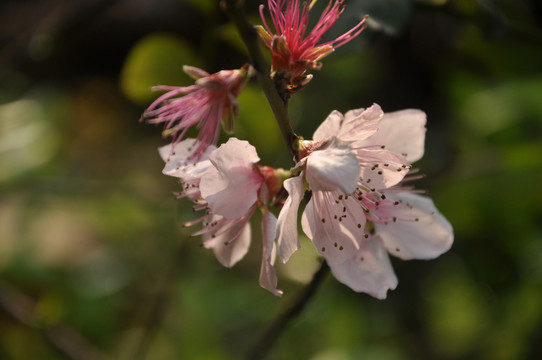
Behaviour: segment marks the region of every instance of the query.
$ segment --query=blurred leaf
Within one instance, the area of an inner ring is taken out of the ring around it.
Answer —
[[[51,292],[44,295],[38,302],[35,309],[36,316],[40,324],[47,326],[53,326],[57,324],[62,318],[66,313],[68,309],[64,301],[57,293]]]
[[[48,360],[59,359],[51,350],[49,345],[45,343],[42,337],[38,333],[19,327],[12,327],[0,333],[0,354],[4,352],[9,360],[23,360],[35,358],[38,356],[42,360]]]
[[[435,273],[426,290],[429,310],[425,320],[429,328],[432,339],[439,353],[448,357],[457,357],[463,355],[477,345],[488,324],[488,308],[482,292],[479,290],[480,285],[475,283],[460,263],[440,260],[440,267],[445,266],[446,271],[439,271]]]
[[[9,103],[0,106],[0,182],[16,177],[41,166],[51,160],[59,148],[59,134],[55,102],[59,100],[54,95],[47,92],[43,92]]]
[[[216,37],[224,41],[242,53],[246,53],[246,47],[236,27],[233,23],[228,23],[216,28],[215,33]]]
[[[482,352],[484,359],[498,360],[517,359],[525,359],[529,358],[528,348],[530,347],[529,340],[538,330],[542,319],[542,303],[540,300],[542,293],[540,287],[524,286],[520,286],[510,293],[503,303],[498,316],[495,320],[495,326],[490,327]]]
[[[259,87],[248,84],[239,97],[239,118],[234,121],[234,132],[237,137],[247,140],[252,144],[257,144],[257,150],[259,155],[262,159],[261,163],[267,165],[273,166],[277,165],[277,158],[280,160],[279,154],[285,154],[281,159],[287,158],[287,151],[283,144],[281,133],[265,96]],[[279,161],[277,166],[288,166],[288,163],[282,163]]]
[[[495,84],[483,84],[476,74],[458,76],[451,84],[457,94],[459,118],[466,123],[470,130],[474,131],[480,136],[486,136],[505,128],[515,123],[523,122],[527,119],[536,119],[542,129],[542,77],[537,77],[526,79],[505,81]]]
[[[146,104],[158,95],[151,91],[151,87],[158,85],[173,85],[186,86],[192,84],[193,80],[181,70],[184,65],[198,66],[194,52],[190,45],[174,35],[168,34],[151,34],[142,39],[133,46],[125,61],[120,77],[121,87],[125,95],[134,102],[140,104]]]
[[[193,6],[199,10],[203,13],[207,15],[212,15],[212,14],[217,12],[219,8],[217,2],[213,1],[191,0],[181,0]]]

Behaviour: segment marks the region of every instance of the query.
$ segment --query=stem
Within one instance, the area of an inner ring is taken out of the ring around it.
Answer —
[[[248,23],[241,7],[243,0],[221,0],[221,6],[235,24],[247,48],[252,65],[258,74],[258,79],[271,107],[280,129],[285,143],[294,163],[298,161],[297,152],[293,145],[299,137],[294,132],[290,124],[287,108],[287,98],[282,98],[270,76],[269,66],[261,53],[257,34],[252,25]],[[247,355],[247,359],[252,360],[263,359],[289,323],[299,315],[306,306],[330,270],[324,260],[319,270],[314,274],[313,278],[298,295],[291,307],[279,316],[262,335]]]
[[[277,339],[291,321],[297,317],[306,306],[318,288],[329,271],[329,267],[324,260],[318,270],[314,275],[313,278],[298,295],[291,307],[289,308],[277,318],[275,320],[263,334],[255,344],[248,354],[247,360],[256,360],[263,359]]]
[[[235,24],[247,48],[252,65],[258,74],[258,79],[273,112],[278,124],[289,153],[295,163],[297,160],[297,154],[293,147],[294,142],[298,137],[294,132],[290,124],[287,108],[287,104],[280,96],[270,76],[269,66],[260,50],[258,37],[252,25],[247,22],[246,17],[241,7],[242,0],[221,0],[221,6]]]

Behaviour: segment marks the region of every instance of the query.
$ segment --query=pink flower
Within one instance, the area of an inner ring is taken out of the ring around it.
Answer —
[[[337,111],[333,111],[318,128],[310,141],[301,140],[299,155],[301,159],[292,171],[300,173],[301,180],[293,178],[285,181],[284,186],[291,197],[300,200],[304,191],[303,180],[307,182],[313,196],[305,208],[305,217],[318,220],[310,223],[316,228],[312,239],[319,252],[330,262],[337,263],[345,261],[351,253],[359,248],[356,238],[349,234],[365,226],[365,215],[354,212],[355,216],[345,216],[349,206],[358,207],[350,196],[357,189],[360,176],[371,172],[375,165],[385,161],[394,164],[395,168],[390,171],[367,175],[369,182],[394,185],[403,178],[396,170],[398,162],[409,163],[406,159],[378,146],[367,144],[367,140],[377,132],[383,113],[378,105],[374,105],[370,108],[349,111],[344,116]],[[298,247],[297,229],[289,228],[296,224],[287,222],[297,211],[299,203],[291,204],[287,202],[278,217],[278,252],[283,261],[287,261],[289,257]],[[342,203],[340,214],[335,214],[332,205]],[[293,236],[285,236],[286,232]]]
[[[396,288],[397,280],[388,257],[388,252],[403,259],[427,259],[437,257],[449,249],[453,241],[452,227],[438,211],[431,200],[421,196],[411,189],[399,184],[409,170],[411,161],[415,161],[422,157],[425,132],[425,114],[418,110],[405,110],[384,115],[377,104],[370,108],[350,111],[343,115],[333,111],[315,133],[313,142],[307,142],[306,163],[299,177],[304,177],[312,191],[312,196],[304,211],[302,218],[302,229],[313,242],[320,254],[324,256],[336,278],[356,291],[365,292],[379,298],[385,298],[387,290]],[[350,181],[355,182],[354,190],[345,192],[345,187],[323,188],[319,184],[313,189],[314,180],[308,177],[311,157],[321,144],[335,137],[349,143],[360,167],[359,176]],[[298,211],[295,206],[284,207],[278,219],[278,240],[280,254],[280,244],[294,244],[298,238],[291,239],[294,224],[284,221]],[[304,190],[301,180],[288,179],[284,184],[291,197],[296,200]]]
[[[264,27],[258,25],[256,28],[263,43],[271,51],[273,72],[286,71],[289,76],[289,80],[292,91],[309,81],[310,77],[304,75],[307,70],[319,70],[322,65],[319,61],[340,46],[348,42],[361,33],[364,28],[365,18],[347,32],[333,40],[319,43],[323,36],[335,23],[344,10],[343,0],[330,0],[316,24],[308,32],[309,22],[309,12],[316,1],[308,1],[292,0],[268,0],[268,7],[276,33],[274,34],[266,22],[263,10],[264,6],[260,5],[260,14]]]
[[[173,136],[173,145],[184,139],[190,127],[196,126],[199,130],[198,145],[192,150],[191,157],[198,158],[209,145],[216,145],[220,130],[220,123],[222,122],[226,131],[231,133],[233,117],[238,113],[237,98],[244,86],[248,69],[248,64],[240,69],[234,70],[223,70],[211,75],[204,71],[195,67],[184,66],[183,70],[189,75],[196,80],[194,85],[183,87],[159,85],[152,89],[168,91],[155,100],[142,115],[142,119],[154,124],[164,123],[163,136]]]
[[[282,291],[277,289],[277,277],[273,266],[275,257],[275,240],[276,218],[268,209],[268,204],[277,191],[276,178],[270,168],[257,165],[259,158],[254,147],[247,142],[231,137],[227,143],[221,145],[218,149],[202,153],[200,160],[194,163],[189,161],[189,152],[183,151],[190,147],[197,145],[197,141],[190,139],[178,143],[172,152],[170,146],[162,148],[160,152],[167,162],[163,173],[181,178],[183,190],[178,197],[187,197],[195,203],[194,209],[206,211],[202,217],[184,225],[189,226],[199,223],[203,223],[203,229],[192,235],[203,235],[203,246],[213,250],[218,260],[226,267],[231,267],[245,256],[250,245],[251,235],[250,220],[256,209],[260,208],[262,212],[262,228],[263,250],[260,277],[260,285],[278,296],[282,296]],[[168,158],[168,152],[173,153]]]

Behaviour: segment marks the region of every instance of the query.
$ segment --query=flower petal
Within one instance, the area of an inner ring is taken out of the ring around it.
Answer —
[[[377,149],[356,149],[355,151],[357,158],[360,163],[361,167],[360,175],[361,181],[371,188],[380,189],[388,188],[399,183],[405,176],[410,168],[410,163],[403,157],[387,150]]]
[[[397,277],[394,272],[388,255],[385,249],[376,237],[372,237],[363,243],[358,253],[343,263],[335,264],[330,263],[329,265],[333,274],[337,280],[346,285],[356,292],[363,292],[379,299],[385,299],[387,295],[387,291],[395,289],[398,283]]]
[[[277,225],[277,237],[278,253],[281,259],[284,263],[287,262],[290,257],[300,246],[298,228],[297,229],[298,209],[304,194],[303,173],[298,176],[288,179],[283,182],[283,185],[289,195],[284,204],[284,205],[279,214]]]
[[[342,141],[334,137],[332,137],[328,145],[321,149],[314,151],[307,157],[306,168],[306,179],[310,186],[311,190],[315,190],[332,191],[340,188],[344,193],[349,194],[353,192],[357,185],[358,177],[360,170],[360,166],[356,157],[348,143]]]
[[[191,158],[194,148],[198,147],[200,143],[195,139],[185,139],[174,146],[169,144],[158,149],[160,155],[166,163],[163,172],[166,175],[181,178],[181,179],[199,177],[206,171],[211,164],[207,159],[211,152],[216,149],[216,146],[210,145],[201,155],[197,161]]]
[[[257,154],[255,147],[251,145],[248,141],[240,140],[232,136],[227,142],[223,144],[215,151],[210,154],[209,158],[217,169],[222,172],[226,172],[239,167],[252,169],[252,165],[260,160],[259,156]]]
[[[275,253],[275,243],[274,243],[276,232],[277,218],[266,208],[262,220],[262,238],[263,242],[262,251],[262,258],[259,281],[260,285],[277,296],[282,296],[283,292],[277,288],[277,283],[278,281],[275,269],[273,268]]]
[[[253,170],[253,164],[259,160],[255,148],[246,141],[241,141],[235,138],[230,138],[227,143],[223,144],[208,156],[214,167],[209,169],[201,178],[200,187],[201,195],[208,203],[212,213],[220,215],[230,219],[238,218],[245,214],[257,200],[257,193],[259,188],[264,181],[262,176]]]
[[[348,111],[345,116],[342,126],[337,137],[344,141],[360,142],[363,141],[377,132],[379,124],[384,114],[379,105],[373,104],[372,106],[366,109],[357,109]]]
[[[213,249],[215,255],[220,263],[224,266],[229,268],[233,266],[245,256],[249,249],[251,238],[251,230],[249,220],[250,217],[243,221],[235,222],[228,230],[215,236],[206,236],[203,242],[203,247]],[[221,217],[214,215],[212,220],[215,221]]]
[[[183,67],[183,71],[193,79],[196,80],[209,76],[210,74],[203,70],[194,66],[184,65]]]
[[[408,193],[401,193],[397,194],[389,194],[388,198],[393,201],[395,200],[402,201],[394,215],[398,220],[394,222],[380,223],[375,223],[375,229],[377,233],[382,238],[384,245],[391,254],[405,260],[414,259],[432,259],[438,257],[449,249],[453,242],[453,229],[449,222],[439,213],[431,199],[416,194]]]
[[[328,263],[340,263],[345,261],[358,251],[360,238],[362,240],[365,224],[365,217],[362,209],[353,197],[348,197],[345,201],[345,196],[337,192],[313,191],[311,199],[307,205],[302,216],[302,227],[304,232],[313,242],[318,252],[325,257]]]
[[[384,114],[384,116],[378,127],[378,131],[364,142],[364,145],[385,145],[386,149],[406,157],[411,162],[421,159],[424,153],[426,115],[423,111],[414,109],[405,109],[407,110],[398,111]]]
[[[316,130],[313,135],[313,141],[323,141],[337,135],[339,132],[342,122],[344,118],[342,114],[337,110],[333,110],[328,116],[320,125]]]

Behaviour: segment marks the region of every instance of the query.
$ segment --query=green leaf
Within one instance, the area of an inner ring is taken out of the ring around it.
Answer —
[[[120,76],[121,88],[127,98],[136,103],[141,104],[145,104],[149,102],[158,95],[151,91],[151,87],[158,85],[175,85],[184,86],[192,84],[193,80],[181,70],[183,65],[197,65],[196,56],[191,46],[176,36],[163,33],[158,34],[152,34],[142,39],[134,45],[127,57]]]

